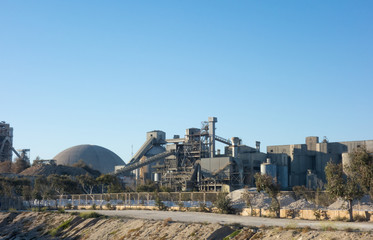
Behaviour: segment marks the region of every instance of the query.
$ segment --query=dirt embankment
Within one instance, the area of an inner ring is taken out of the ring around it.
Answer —
[[[373,233],[361,232],[338,231],[318,231],[305,228],[301,229],[291,228],[264,228],[259,229],[255,228],[235,226],[226,226],[219,224],[174,222],[170,219],[166,219],[162,221],[146,220],[123,218],[91,218],[85,219],[77,215],[53,213],[49,212],[43,213],[28,212],[18,213],[3,213],[0,213],[0,239],[222,239],[229,235],[236,235],[232,239],[317,239],[336,239],[340,240],[349,239],[373,239]]]

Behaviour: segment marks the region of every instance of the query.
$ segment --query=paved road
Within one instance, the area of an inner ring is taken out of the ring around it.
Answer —
[[[104,215],[111,216],[127,217],[144,219],[163,220],[170,217],[173,221],[188,222],[202,222],[226,224],[238,223],[245,226],[254,226],[259,227],[263,225],[268,226],[280,226],[284,227],[289,226],[303,227],[308,226],[314,229],[319,229],[328,226],[342,230],[349,227],[355,229],[359,229],[365,231],[373,230],[373,223],[364,223],[356,222],[350,223],[346,222],[326,221],[312,221],[306,220],[284,219],[254,217],[235,215],[218,214],[212,213],[188,212],[155,211],[145,210],[119,210],[115,211],[105,210],[96,210],[94,211]],[[82,212],[90,210],[78,210]]]

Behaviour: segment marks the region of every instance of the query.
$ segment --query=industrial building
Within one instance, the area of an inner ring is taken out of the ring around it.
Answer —
[[[280,184],[282,190],[286,190],[298,185],[303,185],[309,188],[322,187],[326,181],[324,169],[328,162],[349,163],[349,153],[358,148],[365,147],[367,151],[373,153],[373,140],[340,142],[329,142],[326,138],[320,142],[318,137],[306,137],[305,144],[280,145],[267,147],[267,153],[260,152],[260,142],[255,142],[255,147],[244,145],[239,137],[223,138],[216,134],[217,117],[209,117],[207,121],[202,122],[200,128],[186,128],[184,136],[175,135],[171,138],[166,138],[166,133],[159,130],[147,132],[145,142],[126,165],[120,157],[108,149],[94,145],[80,145],[69,148],[56,155],[53,161],[60,165],[71,165],[81,160],[91,167],[104,173],[113,173],[123,178],[126,183],[144,184],[150,181],[156,182],[161,186],[169,187],[176,191],[189,191],[193,190],[202,191],[230,191],[247,186],[255,186],[254,179],[255,173],[259,172],[270,175]],[[30,149],[23,149],[16,151],[13,146],[13,128],[5,122],[0,122],[0,162],[11,161],[13,152],[18,157],[29,161],[28,153]],[[222,143],[224,147],[223,151],[217,150],[216,142]]]
[[[17,151],[14,149],[13,144],[13,128],[7,123],[1,120],[0,125],[0,162],[11,161],[12,161],[12,156],[13,152],[15,153],[17,157],[29,162],[29,149],[21,149]]]
[[[329,142],[326,138],[320,143],[318,137],[310,136],[312,137],[306,137],[305,144],[280,145],[267,147],[267,154],[270,159],[263,167],[263,171],[277,178],[283,189],[299,185],[303,185],[312,188],[320,187],[326,182],[326,178],[324,169],[328,162],[332,161],[336,163],[340,163],[349,161],[349,155],[353,150],[364,146],[368,152],[373,152],[373,140],[340,142]]]
[[[3,121],[1,122],[0,123],[0,162],[11,161],[12,159],[12,152],[14,151],[13,144],[13,128],[8,124]]]
[[[116,175],[132,175],[136,178],[137,182],[144,182],[151,180],[159,183],[159,185],[169,187],[177,191],[182,190],[218,191],[223,189],[228,190],[232,190],[241,188],[245,185],[252,185],[254,181],[253,177],[255,173],[260,171],[260,165],[266,158],[266,154],[260,152],[260,142],[256,142],[256,147],[254,148],[244,145],[238,137],[227,139],[217,136],[215,132],[216,117],[209,117],[208,120],[202,123],[200,128],[187,128],[184,138],[178,135],[174,135],[172,139],[166,139],[166,133],[158,130],[152,131],[147,133],[145,142],[132,158],[129,162],[127,166],[117,167]],[[216,140],[226,145],[223,153],[216,151]]]

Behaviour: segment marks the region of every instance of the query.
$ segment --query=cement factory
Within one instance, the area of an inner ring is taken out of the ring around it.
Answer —
[[[244,145],[239,137],[224,138],[217,135],[215,126],[218,122],[216,117],[209,117],[207,121],[202,122],[200,128],[187,128],[184,136],[175,135],[171,138],[166,138],[166,133],[159,130],[147,132],[145,142],[126,164],[116,154],[105,148],[93,145],[81,145],[72,147],[61,152],[52,160],[61,165],[71,165],[75,162],[82,160],[93,168],[104,173],[112,173],[120,177],[129,184],[143,184],[151,182],[155,182],[161,186],[169,187],[175,191],[231,191],[245,187],[255,187],[254,178],[255,173],[259,172],[270,175],[276,179],[283,190],[287,190],[294,186],[301,185],[311,188],[321,187],[325,181],[324,169],[328,161],[339,163],[349,162],[349,153],[355,149],[364,146],[369,152],[373,152],[373,140],[342,142],[329,142],[326,138],[320,143],[318,137],[307,137],[304,145],[300,144],[273,146],[267,146],[267,153],[260,152],[260,141],[255,142],[255,147]],[[12,153],[15,153],[18,157],[27,158],[28,148],[17,151],[13,148],[13,129],[6,122],[0,122],[0,162],[12,161]],[[224,151],[217,150],[216,142],[224,144]]]

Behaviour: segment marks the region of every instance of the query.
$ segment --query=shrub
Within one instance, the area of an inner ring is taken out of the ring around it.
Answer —
[[[92,204],[91,209],[92,210],[96,210],[97,209],[97,205],[96,204]]]
[[[72,205],[73,204],[70,203],[66,204],[66,209],[72,209]]]
[[[344,231],[349,232],[353,232],[354,230],[354,229],[350,227],[346,227],[344,230]]]
[[[308,226],[306,226],[302,228],[302,233],[306,233],[310,231],[312,229]]]
[[[314,208],[313,213],[316,218],[316,220],[320,220],[321,218],[321,210],[319,209],[315,209]]]
[[[361,222],[367,221],[367,218],[363,216],[359,215],[355,215],[357,216],[354,216],[354,221]]]
[[[61,213],[65,213],[65,210],[62,208],[58,208],[58,212]]]
[[[336,229],[333,225],[329,224],[322,224],[321,226],[321,230],[324,231],[335,231]]]
[[[290,223],[287,225],[285,227],[286,230],[294,230],[298,228],[297,223],[293,222],[295,223]]]
[[[183,201],[179,201],[178,203],[177,201],[177,204],[179,208],[179,210],[181,210],[182,211],[184,207],[184,202]]]
[[[347,218],[345,217],[336,216],[338,217],[334,218],[335,221],[347,221]]]
[[[168,208],[163,202],[160,198],[158,193],[156,193],[155,200],[155,206],[160,210],[164,211],[168,209]]]
[[[81,212],[79,215],[80,217],[84,219],[93,218],[98,218],[102,216],[102,215],[96,212]]]
[[[209,209],[208,209],[206,204],[202,202],[200,202],[199,205],[199,211],[202,212],[210,212]]]
[[[235,231],[228,236],[223,239],[223,240],[227,240],[232,239],[240,233],[242,229],[239,229]]]
[[[55,236],[58,234],[59,234],[59,232],[69,227],[71,224],[72,219],[71,219],[64,221],[64,222],[54,229],[49,232],[50,235],[54,237]]]
[[[169,218],[164,219],[163,224],[164,228],[166,226],[171,222],[172,222],[172,218],[169,217]]]
[[[8,211],[13,213],[14,212],[18,211],[14,208],[9,208]]]
[[[235,212],[232,206],[232,203],[230,198],[225,196],[227,195],[223,193],[219,193],[216,200],[215,205],[219,210],[220,213],[227,214],[232,214]]]

